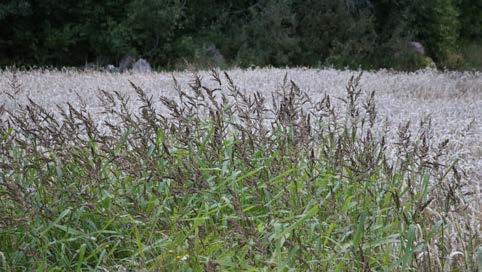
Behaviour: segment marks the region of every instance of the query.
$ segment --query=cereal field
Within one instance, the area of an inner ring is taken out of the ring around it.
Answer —
[[[476,73],[448,72],[444,73],[433,70],[426,70],[413,73],[401,73],[385,71],[375,72],[365,72],[361,78],[361,88],[363,92],[376,91],[376,100],[380,119],[388,118],[390,127],[395,128],[410,120],[415,128],[418,122],[429,115],[432,119],[434,141],[450,139],[450,154],[459,160],[469,174],[469,178],[474,185],[482,181],[482,74]],[[102,111],[98,97],[100,89],[110,92],[117,91],[134,97],[129,104],[134,108],[141,103],[135,99],[135,93],[129,82],[130,80],[155,98],[161,95],[176,98],[177,94],[174,88],[173,76],[179,81],[180,85],[186,88],[192,79],[193,72],[156,73],[148,74],[115,74],[96,72],[56,71],[17,72],[20,90],[13,101],[4,94],[0,97],[6,104],[6,108],[14,109],[17,103],[26,103],[29,98],[49,110],[56,112],[57,105],[65,106],[66,102],[79,107],[81,100],[87,105],[87,110],[94,114]],[[244,91],[249,94],[259,91],[268,97],[279,87],[286,73],[315,103],[326,94],[340,97],[344,95],[347,82],[352,75],[358,75],[357,71],[350,71],[306,69],[265,69],[245,70],[238,69],[227,71],[236,84]],[[4,70],[0,77],[0,90],[9,90],[12,73]],[[209,72],[200,72],[208,85],[214,85],[209,79]],[[155,104],[160,106],[160,102],[154,99]]]

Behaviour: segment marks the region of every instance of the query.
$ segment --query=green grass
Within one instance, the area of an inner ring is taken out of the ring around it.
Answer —
[[[363,97],[358,88],[359,77],[349,81],[343,104],[345,115],[338,115],[328,96],[316,105],[292,82],[284,81],[275,101],[269,108],[261,96],[248,97],[242,94],[226,73],[224,82],[215,70],[213,78],[225,92],[207,88],[197,76],[187,92],[175,83],[181,99],[177,102],[161,96],[161,101],[172,115],[164,116],[156,112],[153,102],[140,88],[132,84],[144,106],[135,112],[128,109],[126,98],[119,94],[103,93],[106,110],[117,118],[105,133],[96,129],[96,122],[85,110],[71,108],[60,118],[54,117],[33,103],[17,112],[3,112],[0,127],[0,268],[6,271],[214,271],[399,271],[476,270],[477,237],[460,236],[465,246],[464,257],[452,260],[447,257],[453,246],[447,236],[452,234],[447,226],[464,223],[450,221],[449,213],[462,213],[460,198],[461,182],[456,166],[438,166],[432,154],[439,154],[446,143],[429,145],[423,124],[419,135],[411,137],[407,127],[400,127],[396,161],[388,160],[383,129],[375,127],[376,111],[373,93]],[[307,104],[312,105],[310,112],[303,107]]]

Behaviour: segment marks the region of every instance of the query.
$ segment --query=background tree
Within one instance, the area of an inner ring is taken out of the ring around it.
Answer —
[[[453,1],[451,0],[416,0],[416,4],[417,8],[412,10],[415,13],[414,26],[417,38],[421,40],[426,46],[427,52],[436,62],[444,64],[455,65],[452,61],[457,61],[449,59],[454,55],[459,37],[460,24],[458,20],[459,13]]]
[[[312,65],[329,64],[337,66],[355,66],[364,62],[366,63],[372,54],[376,37],[373,24],[371,11],[367,2],[357,1],[306,0],[308,1],[296,1],[295,5],[297,20],[297,32],[299,35],[301,50],[301,56],[298,60],[300,65]]]
[[[32,4],[28,1],[21,1],[11,0],[0,3],[0,65],[23,63],[34,56],[30,52],[36,49],[35,36],[35,23],[32,19],[33,9]],[[26,47],[25,44],[29,44]]]
[[[63,1],[43,0],[3,0],[0,4],[0,65],[28,65],[81,66],[87,63],[96,63],[100,65],[115,64],[126,54],[146,58],[154,65],[161,68],[183,68],[177,64],[187,61],[202,64],[205,60],[206,48],[214,48],[220,52],[228,65],[265,65],[282,66],[291,65],[314,66],[332,65],[336,67],[389,68],[409,70],[423,67],[425,58],[409,52],[407,45],[411,41],[419,41],[425,46],[427,54],[440,67],[472,69],[482,69],[482,0],[289,0],[244,0],[234,1],[212,0],[67,0]]]
[[[266,65],[283,66],[291,64],[295,55],[299,52],[298,41],[295,32],[295,26],[296,22],[295,17],[292,11],[291,2],[288,0],[269,0],[265,1],[259,1],[257,5],[249,7],[249,15],[243,26],[240,30],[239,36],[235,37],[238,40],[240,47],[236,57],[236,62],[242,66],[255,65]]]

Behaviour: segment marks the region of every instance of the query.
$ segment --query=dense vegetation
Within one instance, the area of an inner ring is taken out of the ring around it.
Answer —
[[[441,164],[448,141],[435,142],[430,136],[430,119],[421,120],[418,132],[412,133],[410,122],[400,127],[396,144],[388,144],[385,128],[376,125],[378,117],[373,93],[362,93],[358,77],[352,78],[340,103],[326,94],[320,101],[313,101],[294,83],[285,78],[273,95],[272,101],[261,94],[245,95],[228,76],[213,71],[210,80],[216,87],[210,87],[196,74],[188,89],[175,83],[178,98],[159,97],[169,114],[160,114],[154,105],[156,101],[136,85],[131,84],[143,106],[130,110],[126,96],[118,92],[99,91],[104,110],[101,117],[93,118],[86,107],[60,106],[58,114],[52,114],[34,102],[10,111],[0,107],[0,268],[6,271],[133,271],[253,271],[475,271],[482,255],[479,236],[471,232],[463,199],[463,174],[455,163]],[[21,88],[13,75],[8,93],[13,98]]]
[[[326,65],[372,68],[391,67],[399,69],[412,69],[424,66],[434,60],[439,67],[480,69],[482,65],[482,2],[478,0],[248,0],[227,1],[215,0],[108,0],[104,1],[86,0],[53,1],[49,0],[8,0],[0,2],[0,65],[31,65],[78,66],[91,62],[103,65],[110,63],[115,64],[125,55],[130,54],[146,58],[157,67],[165,69],[182,68],[185,62],[208,64],[211,60],[212,49],[217,48],[224,57],[223,65],[317,66]],[[410,53],[406,46],[408,41],[420,41],[425,47],[429,58]]]

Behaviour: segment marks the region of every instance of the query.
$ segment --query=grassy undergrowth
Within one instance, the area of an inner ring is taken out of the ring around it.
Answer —
[[[454,164],[444,165],[439,162],[447,142],[433,142],[429,135],[430,120],[422,120],[415,135],[411,135],[410,124],[399,128],[397,143],[387,144],[385,128],[376,126],[377,112],[373,94],[362,94],[357,76],[348,81],[346,97],[338,98],[342,108],[335,108],[334,97],[326,96],[320,101],[313,101],[292,82],[285,79],[269,101],[260,94],[249,96],[242,93],[227,75],[211,71],[216,88],[207,88],[196,74],[187,91],[175,83],[179,96],[176,101],[162,96],[159,100],[169,111],[170,115],[161,115],[156,110],[154,99],[132,84],[144,106],[136,110],[129,109],[127,96],[101,91],[105,121],[94,120],[85,108],[59,107],[60,114],[49,113],[33,102],[14,111],[0,110],[0,270],[11,271],[341,271],[475,271],[480,263],[477,248],[481,241],[464,220],[463,172]]]

